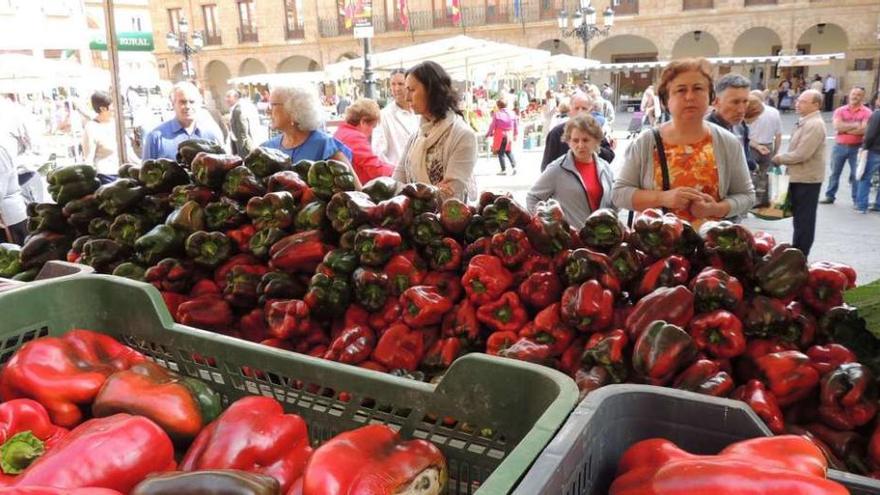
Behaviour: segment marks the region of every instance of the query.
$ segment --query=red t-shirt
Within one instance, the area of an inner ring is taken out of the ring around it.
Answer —
[[[604,193],[603,187],[598,176],[598,171],[594,160],[587,162],[582,162],[575,160],[575,166],[578,172],[584,187],[587,192],[587,197],[592,211],[599,209],[601,204],[601,199]]]

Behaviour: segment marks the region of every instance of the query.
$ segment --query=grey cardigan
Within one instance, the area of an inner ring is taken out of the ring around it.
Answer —
[[[719,193],[721,198],[731,204],[728,218],[743,216],[755,204],[755,194],[741,141],[732,133],[714,124],[707,123],[710,127],[719,180]],[[616,207],[633,210],[633,194],[638,190],[655,190],[653,154],[655,147],[655,140],[651,129],[645,129],[627,149],[624,163],[613,187],[613,202]]]
[[[572,227],[579,229],[584,225],[586,219],[592,212],[583,184],[575,166],[572,152],[568,151],[565,155],[558,158],[549,164],[527,195],[527,206],[530,212],[534,213],[538,202],[553,198],[559,202],[563,210],[565,218]],[[603,195],[600,201],[600,208],[613,208],[611,200],[611,194],[614,178],[608,163],[594,154],[593,158],[596,164],[600,182],[603,188]]]

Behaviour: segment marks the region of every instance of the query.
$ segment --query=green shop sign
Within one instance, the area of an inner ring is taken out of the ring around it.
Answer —
[[[136,51],[149,52],[154,50],[153,33],[143,32],[122,32],[117,34],[117,47],[118,51]],[[92,40],[89,45],[91,50],[107,51],[106,36],[101,36]]]

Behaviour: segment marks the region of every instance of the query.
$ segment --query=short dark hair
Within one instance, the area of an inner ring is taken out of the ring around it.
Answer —
[[[496,105],[499,109],[503,109],[507,107],[507,104],[505,100],[503,99],[499,99],[496,101]]]
[[[429,103],[429,111],[432,116],[439,119],[445,118],[448,112],[452,111],[461,115],[458,105],[458,95],[452,84],[452,80],[446,71],[438,63],[431,61],[425,61],[409,69],[405,75],[415,77],[425,87]]]
[[[715,95],[721,95],[727,88],[746,89],[750,89],[751,85],[750,80],[741,75],[736,73],[728,73],[718,79],[715,85]]]
[[[95,112],[100,113],[102,108],[109,108],[112,103],[112,99],[109,93],[102,91],[97,91],[92,94],[90,99],[92,107]]]

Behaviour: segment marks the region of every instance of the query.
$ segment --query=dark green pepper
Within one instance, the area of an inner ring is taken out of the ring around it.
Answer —
[[[284,272],[275,271],[271,271],[264,274],[261,278],[257,290],[260,305],[263,306],[268,300],[277,299],[300,299],[306,294],[307,286],[299,278]]]
[[[133,262],[125,262],[120,264],[113,270],[112,275],[130,279],[137,281],[145,282],[145,268]]]
[[[328,160],[326,161],[318,161],[311,165],[307,177],[307,181],[318,198],[329,200],[336,193],[344,191],[353,191],[356,187],[356,178],[352,169],[348,164],[334,160]]]
[[[163,193],[158,193],[153,195],[149,195],[143,198],[134,211],[140,216],[144,218],[146,225],[155,225],[164,222],[167,217],[173,210],[169,194]]]
[[[296,231],[315,230],[324,230],[329,221],[326,215],[327,202],[317,200],[309,203],[302,207],[296,215],[294,225]]]
[[[92,267],[97,271],[101,273],[111,273],[117,264],[121,261],[128,255],[128,251],[125,246],[111,239],[92,239],[83,245],[82,255],[79,262]]]
[[[238,166],[227,173],[222,186],[223,193],[228,197],[239,200],[246,201],[253,197],[265,195],[266,191],[262,183],[254,173],[248,168],[244,166]]]
[[[186,170],[176,162],[165,158],[144,161],[140,169],[136,178],[145,186],[147,190],[153,193],[162,192],[171,192],[174,187],[180,185],[185,185],[190,183],[190,179]]]
[[[91,221],[95,218],[101,215],[98,201],[94,194],[90,194],[81,198],[70,201],[63,207],[62,212],[67,219],[67,223],[73,227],[79,232],[86,232]]]
[[[425,246],[439,241],[444,235],[444,230],[438,214],[429,212],[425,212],[416,216],[409,230],[409,237],[416,245]]]
[[[263,147],[257,147],[250,152],[244,160],[244,165],[254,173],[258,178],[266,178],[278,172],[292,169],[291,159],[287,154],[279,150]]]
[[[474,214],[471,218],[468,224],[465,228],[464,235],[466,243],[470,244],[475,242],[479,239],[483,237],[489,236],[489,229],[486,220],[480,214]]]
[[[538,253],[549,255],[555,255],[570,246],[572,240],[569,231],[569,225],[565,218],[561,207],[557,201],[552,199],[538,203],[535,213],[525,229],[530,243]]]
[[[783,243],[776,246],[759,261],[753,276],[756,288],[761,293],[771,297],[786,298],[792,295],[798,294],[807,282],[809,277],[806,258],[800,250],[792,247],[788,244]]]
[[[314,162],[310,160],[300,160],[292,165],[292,171],[296,172],[302,179],[307,179],[310,170]]]
[[[84,235],[76,238],[73,242],[70,249],[67,254],[67,262],[79,262],[81,257],[84,245],[89,241],[97,237],[90,235]]]
[[[95,168],[89,165],[76,165],[59,168],[53,171],[47,176],[48,190],[51,196],[56,203],[61,206],[65,206],[69,202],[81,198],[94,192],[99,188],[100,183],[96,177],[96,172]]]
[[[140,170],[139,166],[133,163],[125,163],[119,167],[118,174],[118,178],[124,178],[139,179]]]
[[[137,239],[134,246],[138,260],[145,265],[150,266],[155,264],[161,260],[179,253],[183,251],[184,235],[173,227],[163,224],[156,226],[144,235]]]
[[[356,302],[362,306],[368,311],[372,312],[379,311],[385,304],[389,296],[390,290],[390,284],[388,276],[384,273],[378,270],[359,268],[354,271],[352,278]]]
[[[412,211],[413,211],[414,217],[427,212],[438,213],[441,205],[439,189],[433,185],[421,183],[409,183],[402,188],[401,194],[410,198]]]
[[[178,149],[176,157],[177,162],[185,166],[190,166],[196,155],[202,152],[214,154],[220,154],[224,153],[223,147],[213,141],[199,138],[194,138],[183,141],[178,145]]]
[[[293,197],[289,192],[280,192],[268,193],[260,197],[252,197],[248,202],[246,208],[246,213],[251,219],[254,225],[258,230],[272,227],[283,229],[289,227],[293,222],[294,216],[296,213],[296,206]]]
[[[184,246],[187,256],[194,262],[199,265],[212,268],[219,265],[231,256],[232,252],[232,242],[223,232],[213,232],[197,231],[188,236]]]
[[[320,273],[316,273],[311,279],[304,300],[309,307],[311,313],[323,318],[328,318],[342,314],[349,305],[351,296],[349,284],[346,282],[347,277],[335,277]]]
[[[752,271],[753,261],[755,254],[755,242],[752,233],[744,226],[727,221],[713,221],[704,223],[699,232],[703,241],[705,251],[712,261],[713,266],[721,266],[730,274],[747,274]]]
[[[379,267],[383,265],[395,254],[402,244],[402,239],[399,233],[386,229],[365,229],[359,231],[355,237],[354,251],[358,254],[361,264],[366,266]]]
[[[108,215],[112,216],[116,216],[136,206],[146,195],[146,190],[135,179],[119,179],[111,183],[103,185],[96,191],[95,195],[99,202],[99,208]]]
[[[215,201],[216,197],[214,191],[207,187],[190,184],[188,185],[175,186],[172,191],[170,197],[171,206],[175,208],[179,207],[189,201],[195,201],[201,205],[206,205],[210,202]]]
[[[196,184],[216,190],[220,189],[228,172],[242,164],[242,159],[235,155],[207,153],[199,153],[192,161],[191,166],[193,177]]]
[[[0,243],[0,278],[9,278],[22,271],[21,260],[21,247],[15,244],[7,243]]]
[[[579,232],[579,237],[586,247],[606,253],[624,241],[627,231],[624,225],[620,220],[615,212],[610,209],[604,208],[591,213],[585,222],[585,224]]]
[[[98,217],[91,220],[87,230],[89,235],[100,238],[105,238],[109,237],[109,232],[112,225],[112,219],[104,217]]]
[[[236,228],[248,221],[248,217],[245,213],[244,209],[237,201],[223,197],[219,201],[208,203],[205,207],[205,221],[206,225],[209,230],[222,230],[224,231]]]
[[[283,238],[286,234],[282,229],[271,227],[257,231],[250,239],[249,242],[250,252],[256,256],[263,258],[267,257],[270,249],[273,244]]]
[[[11,280],[22,282],[30,282],[36,280],[36,276],[39,274],[40,268],[33,268],[31,269],[25,270],[18,273],[11,277]]]
[[[26,211],[28,217],[27,224],[27,229],[29,233],[35,233],[45,231],[63,232],[67,230],[68,225],[62,212],[62,208],[56,204],[48,203],[28,203]]]
[[[680,327],[663,321],[656,321],[649,326],[639,337],[634,345],[632,366],[636,374],[643,382],[654,385],[663,385],[668,383],[673,379],[677,372],[687,367],[697,358],[698,350],[690,335]]]
[[[358,267],[358,258],[357,254],[350,250],[342,249],[334,249],[325,255],[322,264],[336,275],[344,276],[353,272]]]
[[[402,184],[396,180],[390,177],[381,176],[373,179],[363,186],[362,191],[369,196],[374,203],[379,203],[395,196],[397,192],[402,186]]]
[[[168,217],[165,224],[180,230],[185,233],[190,233],[201,230],[205,230],[205,212],[203,207],[194,201],[188,201],[187,203],[173,211]]]
[[[136,240],[144,234],[146,229],[146,223],[141,217],[130,214],[123,214],[115,218],[109,229],[109,237],[113,240],[123,245],[129,246],[133,246]]]
[[[356,191],[347,191],[334,194],[327,206],[326,215],[330,220],[332,228],[338,233],[342,233],[348,230],[370,222],[376,213],[377,208],[369,196],[364,193]]]

